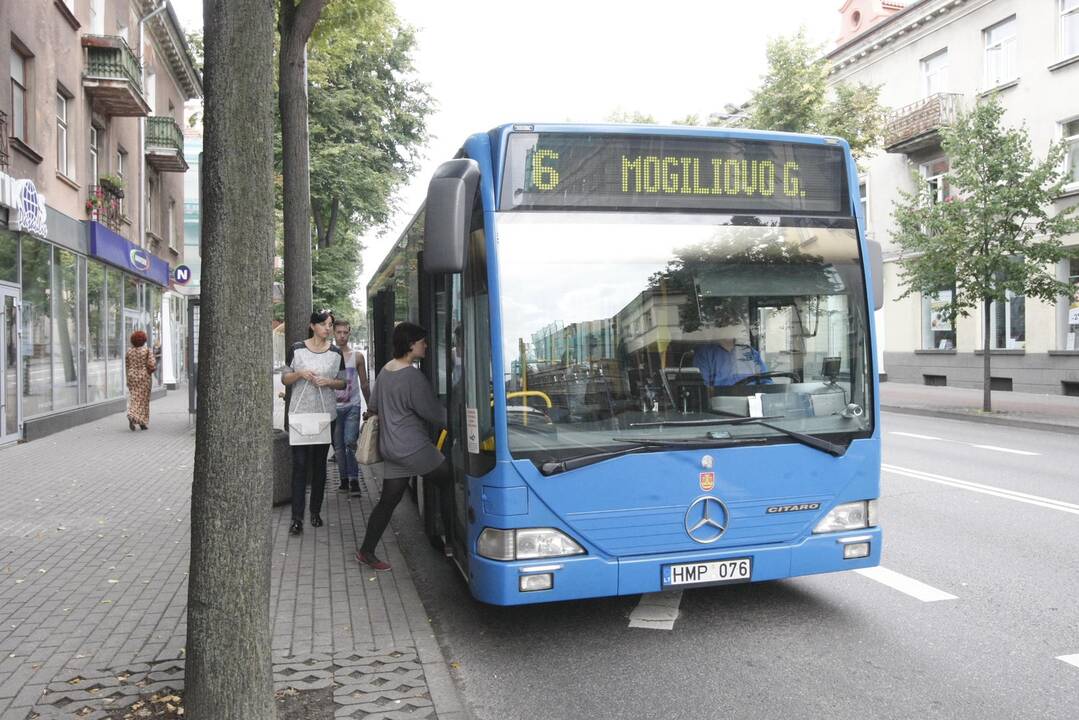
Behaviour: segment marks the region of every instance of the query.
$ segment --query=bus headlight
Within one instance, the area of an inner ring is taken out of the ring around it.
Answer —
[[[861,529],[877,525],[877,500],[870,500],[842,504],[832,508],[813,530],[815,534]]]
[[[531,528],[512,530],[505,530],[493,528],[485,528],[479,537],[477,551],[479,555],[490,559],[506,561],[568,556],[585,553],[584,549],[577,543],[559,530],[551,528]]]

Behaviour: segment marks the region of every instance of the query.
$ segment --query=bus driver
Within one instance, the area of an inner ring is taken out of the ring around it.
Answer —
[[[700,370],[705,387],[711,388],[730,386],[746,378],[768,372],[767,367],[759,352],[748,343],[748,335],[743,325],[738,324],[717,328],[715,332],[718,339],[716,344],[704,345],[695,349],[693,363]],[[772,382],[769,378],[761,382]]]

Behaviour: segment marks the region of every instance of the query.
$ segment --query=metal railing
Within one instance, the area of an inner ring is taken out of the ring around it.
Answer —
[[[962,94],[938,93],[893,111],[889,116],[885,124],[884,135],[884,147],[889,151],[903,150],[905,145],[927,139],[933,133],[954,123],[959,112]]]
[[[141,95],[143,91],[141,79],[142,75],[142,67],[138,58],[121,36],[85,35],[81,41],[87,52],[87,66],[86,77],[109,79],[118,79],[130,81]]]
[[[110,186],[98,185],[92,185],[89,189],[89,194],[87,202],[87,210],[92,220],[103,223],[112,230],[119,232],[123,221],[122,202],[122,196]]]
[[[146,121],[146,141],[147,147],[164,147],[175,150],[179,153],[183,153],[183,134],[181,128],[171,116],[149,116]]]

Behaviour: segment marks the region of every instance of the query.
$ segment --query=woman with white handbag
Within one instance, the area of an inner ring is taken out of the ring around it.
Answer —
[[[346,387],[346,372],[342,353],[331,341],[334,319],[331,310],[311,313],[308,340],[290,346],[286,353],[286,366],[280,379],[285,386],[292,386],[288,417],[292,462],[292,519],[289,534],[297,535],[303,532],[306,483],[309,469],[311,473],[310,521],[313,528],[324,525],[320,515],[325,487],[328,449],[332,439],[332,424],[336,415],[335,391]]]

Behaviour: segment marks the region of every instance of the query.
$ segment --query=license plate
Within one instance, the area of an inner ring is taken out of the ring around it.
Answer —
[[[724,560],[668,565],[662,567],[662,583],[664,587],[709,585],[749,581],[752,573],[752,558],[745,557]]]

